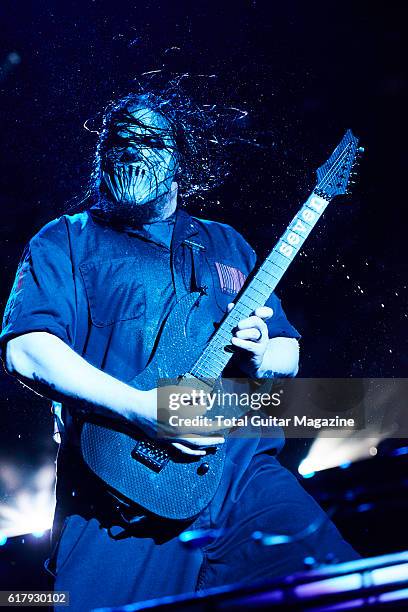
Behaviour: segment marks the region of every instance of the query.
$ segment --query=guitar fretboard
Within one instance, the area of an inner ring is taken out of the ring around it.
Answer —
[[[230,349],[232,333],[239,321],[251,315],[255,309],[265,304],[283,276],[327,206],[330,200],[319,195],[316,188],[291,222],[275,246],[236,302],[234,307],[222,322],[205,349],[190,371],[192,375],[201,380],[215,379],[219,378],[233,354]]]

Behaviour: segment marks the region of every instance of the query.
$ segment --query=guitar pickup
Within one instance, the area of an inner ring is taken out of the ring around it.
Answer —
[[[131,453],[132,458],[139,461],[157,473],[161,471],[169,461],[169,455],[166,450],[150,441],[140,440]]]

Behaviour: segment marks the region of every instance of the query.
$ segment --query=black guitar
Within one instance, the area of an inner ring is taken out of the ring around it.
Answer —
[[[187,322],[204,316],[198,292],[186,295],[174,306],[164,325],[154,354],[145,370],[132,381],[132,385],[140,389],[157,388],[159,379],[176,379],[184,376],[198,383],[219,379],[232,354],[228,349],[233,330],[241,319],[248,317],[256,308],[265,304],[329,203],[335,196],[347,193],[353,168],[362,149],[358,147],[358,139],[348,130],[328,161],[317,170],[317,184],[310,196],[296,215],[265,261],[251,277],[235,302],[235,307],[221,322],[217,329],[203,346],[194,343],[186,331]],[[83,422],[81,434],[81,448],[84,459],[89,467],[109,488],[115,495],[136,504],[146,511],[167,518],[183,520],[194,517],[211,501],[221,478],[225,456],[223,445],[201,457],[192,457],[179,453],[168,443],[147,438],[140,430],[129,431],[102,422]]]

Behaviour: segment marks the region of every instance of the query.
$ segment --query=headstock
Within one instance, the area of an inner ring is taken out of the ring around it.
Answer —
[[[351,130],[347,130],[342,140],[325,163],[317,169],[317,177],[318,181],[315,189],[315,193],[328,200],[338,195],[349,193],[353,181],[352,177],[356,174],[356,166],[361,155],[364,151],[363,147],[358,147],[358,140],[353,134]]]

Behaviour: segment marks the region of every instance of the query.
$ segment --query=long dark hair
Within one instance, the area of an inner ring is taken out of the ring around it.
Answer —
[[[94,202],[99,198],[102,183],[101,172],[105,156],[108,150],[113,129],[117,124],[135,124],[135,119],[128,109],[136,107],[144,107],[161,113],[166,119],[170,127],[172,139],[176,144],[178,159],[178,169],[176,177],[179,187],[179,192],[184,201],[193,196],[202,198],[205,193],[221,185],[229,171],[227,147],[233,141],[223,135],[228,123],[242,116],[242,112],[237,109],[221,109],[216,105],[198,104],[187,94],[182,85],[182,76],[168,82],[165,87],[159,87],[151,81],[146,85],[139,84],[135,91],[109,103],[102,113],[101,129],[97,131],[98,137],[88,194]]]

